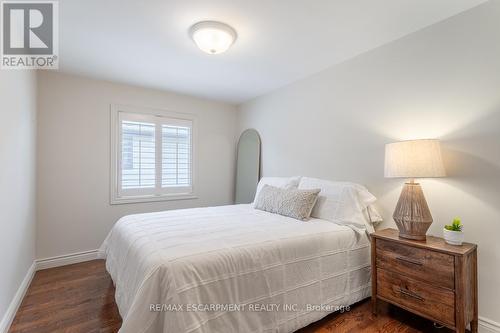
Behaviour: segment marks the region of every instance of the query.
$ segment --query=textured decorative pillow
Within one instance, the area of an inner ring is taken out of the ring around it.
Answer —
[[[254,202],[255,202],[258,196],[260,191],[264,186],[264,185],[268,185],[280,188],[297,188],[299,184],[300,180],[300,176],[297,176],[293,177],[262,177],[259,182],[256,189],[256,193],[254,198]]]
[[[268,185],[264,185],[260,191],[254,205],[254,208],[261,210],[286,216],[301,220],[305,220],[309,219],[312,210],[316,202],[320,189],[311,189],[305,190],[280,188]]]

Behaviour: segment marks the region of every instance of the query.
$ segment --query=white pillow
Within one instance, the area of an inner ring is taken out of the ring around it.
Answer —
[[[298,176],[294,177],[262,177],[259,182],[257,186],[254,203],[264,185],[268,185],[280,188],[284,188],[286,189],[293,188],[297,188],[299,184],[301,176]]]
[[[372,222],[379,222],[381,218],[372,205],[377,199],[363,186],[358,184],[347,182],[336,182],[313,178],[306,177],[302,177],[298,189],[311,189],[320,188],[321,190],[311,215],[313,217],[347,225],[364,228],[370,233],[374,231]]]

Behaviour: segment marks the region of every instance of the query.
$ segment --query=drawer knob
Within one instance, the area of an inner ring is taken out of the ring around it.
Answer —
[[[416,294],[402,288],[399,289],[400,293],[406,296],[408,296],[416,299],[420,301],[424,301],[424,298]]]
[[[405,262],[416,265],[421,266],[423,265],[422,261],[417,260],[405,257],[396,257],[397,260]]]

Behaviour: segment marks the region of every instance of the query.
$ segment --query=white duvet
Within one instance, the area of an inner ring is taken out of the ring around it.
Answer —
[[[123,320],[120,333],[243,332],[292,332],[313,322],[334,311],[336,306],[350,305],[370,295],[370,274],[369,243],[366,235],[358,233],[348,227],[322,220],[315,219],[305,222],[253,209],[250,205],[228,206],[179,210],[126,216],[118,221],[102,245],[101,253],[106,259],[106,266],[116,286],[116,302]]]

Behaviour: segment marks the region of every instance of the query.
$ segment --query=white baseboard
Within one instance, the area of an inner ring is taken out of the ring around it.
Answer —
[[[6,312],[0,323],[0,333],[7,333],[10,327],[21,304],[34,276],[36,269],[36,264],[34,261],[28,270],[23,280],[6,311]]]
[[[489,319],[483,317],[479,317],[479,333],[500,333],[500,323],[495,322]]]
[[[92,260],[98,259],[98,250],[91,250],[89,251],[79,252],[65,255],[42,259],[38,259],[34,262],[36,262],[36,271],[40,270],[57,267],[84,262]]]

